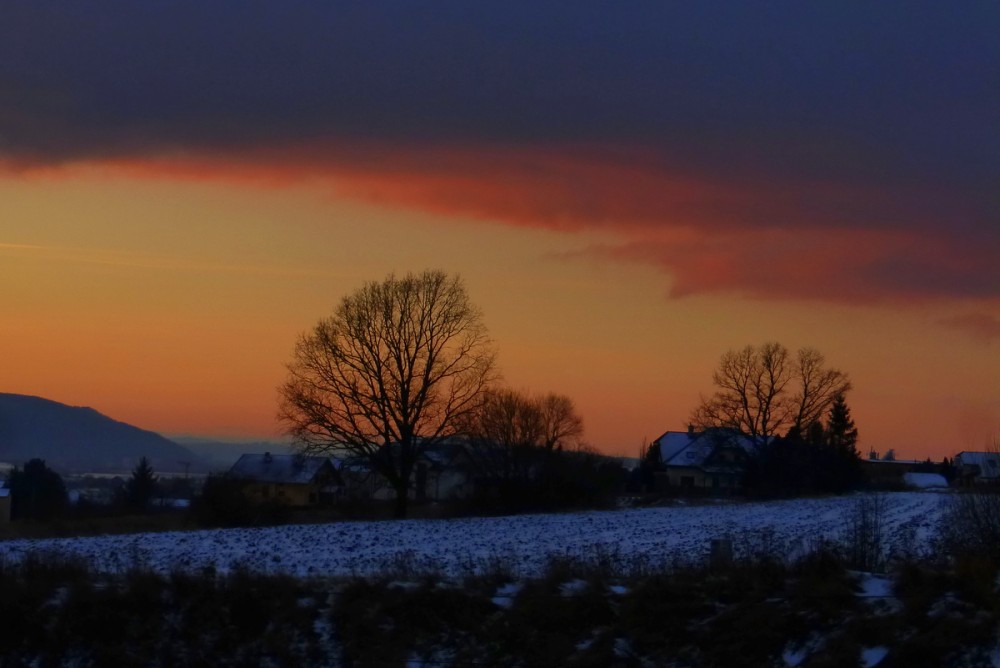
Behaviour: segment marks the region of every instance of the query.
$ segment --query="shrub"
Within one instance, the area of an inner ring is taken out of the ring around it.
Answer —
[[[1000,490],[993,488],[976,488],[953,496],[944,515],[940,532],[944,549],[953,556],[968,556],[973,555],[1000,562]]]
[[[886,502],[885,497],[877,493],[858,497],[850,514],[848,532],[845,542],[847,563],[852,568],[865,571],[881,571],[885,565],[885,552],[883,543],[884,521]]]

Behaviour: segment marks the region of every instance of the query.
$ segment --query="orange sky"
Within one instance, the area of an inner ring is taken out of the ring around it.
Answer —
[[[399,272],[435,267],[462,274],[497,343],[505,382],[522,389],[565,393],[575,400],[585,420],[587,439],[605,452],[634,456],[642,441],[669,429],[682,429],[700,394],[711,392],[711,371],[724,350],[776,339],[790,348],[813,345],[852,377],[855,388],[849,398],[864,450],[895,448],[900,457],[937,457],[984,446],[1000,429],[1000,356],[996,340],[941,323],[992,306],[971,300],[903,300],[895,304],[835,302],[721,293],[671,296],[672,277],[655,264],[593,251],[620,243],[623,232],[599,225],[567,232],[558,225],[504,224],[456,204],[449,210],[401,196],[383,197],[380,204],[351,190],[361,181],[327,175],[317,181],[301,177],[270,182],[213,174],[180,174],[153,167],[143,173],[94,165],[37,173],[8,173],[0,179],[0,275],[4,284],[0,344],[4,368],[0,389],[94,407],[114,418],[168,434],[276,437],[275,392],[297,336],[363,282]],[[375,181],[381,193],[399,186]],[[808,281],[808,266],[793,267]],[[690,276],[714,269],[698,265]]]
[[[999,3],[978,3],[959,10],[932,0],[897,3],[707,3],[485,2],[363,2],[223,3],[201,0],[117,5],[54,0],[0,5],[0,389],[94,407],[113,417],[162,432],[249,437],[276,437],[275,396],[297,336],[365,281],[432,268],[462,274],[498,345],[506,381],[518,389],[569,394],[585,419],[589,441],[605,452],[635,455],[643,441],[685,426],[724,351],[769,341],[817,348],[854,380],[849,402],[861,434],[861,450],[895,448],[901,457],[938,457],[985,446],[1000,436],[1000,173]]]

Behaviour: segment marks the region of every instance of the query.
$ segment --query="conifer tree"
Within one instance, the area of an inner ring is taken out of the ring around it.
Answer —
[[[835,399],[830,409],[826,431],[829,444],[836,449],[849,453],[855,457],[859,456],[856,446],[858,441],[858,432],[843,394],[839,394]]]
[[[156,491],[158,478],[154,474],[153,469],[148,459],[144,455],[139,461],[126,485],[126,502],[129,507],[138,510],[144,510],[152,499]]]

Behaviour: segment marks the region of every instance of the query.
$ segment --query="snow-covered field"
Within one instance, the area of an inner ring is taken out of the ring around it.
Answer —
[[[611,558],[627,564],[639,560],[651,563],[699,560],[708,555],[710,539],[731,536],[736,549],[771,549],[792,558],[824,540],[838,541],[844,538],[854,508],[862,495],[844,497],[752,503],[714,504],[612,511],[446,520],[418,520],[298,525],[251,529],[233,529],[0,542],[0,559],[15,560],[32,551],[82,556],[98,570],[121,571],[139,563],[160,572],[214,566],[222,573],[238,565],[260,571],[319,576],[373,575],[396,569],[436,570],[459,576],[501,563],[525,578],[539,573],[552,557]],[[909,492],[883,494],[885,547],[889,551],[922,552],[935,534],[946,494]]]

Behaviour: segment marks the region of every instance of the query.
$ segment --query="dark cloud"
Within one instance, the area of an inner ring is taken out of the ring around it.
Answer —
[[[614,226],[652,233],[678,226],[716,231],[735,244],[744,232],[783,234],[790,248],[813,241],[811,230],[826,231],[825,238],[882,230],[896,243],[849,278],[871,292],[1000,295],[1000,270],[980,257],[998,249],[1000,161],[1000,4],[956,6],[925,0],[876,3],[597,3],[401,2],[73,2],[9,2],[0,7],[0,158],[14,165],[190,156],[232,163],[279,160],[313,146],[303,165],[348,179],[346,190],[405,204],[514,222],[570,228]],[[490,172],[489,155],[511,150],[520,157]],[[396,151],[413,156],[413,165],[385,167]],[[585,174],[579,167],[581,146],[588,164],[606,164]],[[603,175],[613,179],[603,185],[586,180]]]

